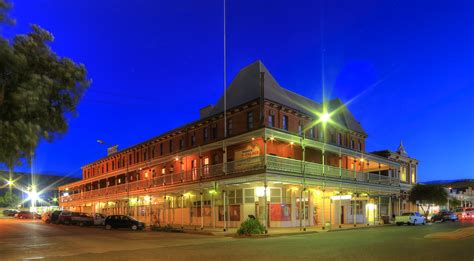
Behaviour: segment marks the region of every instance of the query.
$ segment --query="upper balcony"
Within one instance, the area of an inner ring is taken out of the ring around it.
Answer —
[[[117,181],[117,177],[109,177],[105,185],[97,184],[96,188],[89,183],[83,181],[72,184],[61,192],[60,202],[64,203],[79,200],[97,200],[109,198],[111,196],[117,196],[140,193],[144,191],[151,192],[183,185],[192,185],[192,184],[238,177],[249,177],[253,174],[259,174],[268,173],[286,177],[300,179],[304,177],[310,180],[324,180],[337,181],[347,183],[374,184],[385,186],[399,186],[399,180],[386,175],[344,169],[341,167],[337,167],[311,162],[270,155],[261,155],[225,163],[204,166],[199,168],[168,174],[132,181],[128,178],[122,183]]]

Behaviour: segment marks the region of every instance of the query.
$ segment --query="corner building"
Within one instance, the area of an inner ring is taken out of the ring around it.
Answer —
[[[224,120],[224,96],[213,106],[204,107],[200,113],[200,119],[86,165],[82,167],[83,180],[60,187],[60,206],[66,209],[91,213],[118,214],[128,214],[148,224],[201,228],[222,228],[237,227],[249,216],[256,217],[269,227],[296,227],[317,226],[321,227],[349,225],[374,225],[396,214],[414,208],[407,201],[407,193],[416,180],[417,161],[407,155],[402,145],[396,152],[387,150],[367,154],[365,144],[367,135],[361,125],[338,98],[321,104],[281,87],[262,63],[258,61],[241,70],[228,87],[226,103],[226,124]],[[322,114],[326,109],[330,115],[327,123],[321,122]]]

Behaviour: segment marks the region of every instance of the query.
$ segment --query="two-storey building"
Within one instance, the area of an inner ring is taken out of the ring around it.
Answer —
[[[367,135],[362,127],[345,105],[338,99],[318,103],[281,87],[262,63],[258,61],[240,70],[226,91],[226,100],[222,96],[216,104],[201,109],[200,119],[136,145],[83,166],[83,180],[60,187],[61,194],[60,205],[66,209],[93,213],[98,212],[109,214],[129,214],[150,224],[203,227],[235,227],[251,215],[258,218],[268,227],[319,226],[324,228],[330,225],[367,225],[376,224],[387,217],[409,208],[403,197],[416,180],[417,161],[404,154],[389,152],[367,153],[365,143]]]

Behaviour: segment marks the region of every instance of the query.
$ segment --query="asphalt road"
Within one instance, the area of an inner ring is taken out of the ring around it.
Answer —
[[[95,227],[81,227],[45,224],[40,221],[29,221],[10,219],[0,219],[0,260],[31,260],[35,259],[48,260],[181,260],[297,260],[463,260],[474,260],[474,237],[457,240],[425,239],[426,234],[445,231],[453,231],[460,228],[474,226],[474,223],[444,223],[422,226],[396,226],[311,234],[273,237],[267,238],[239,238],[197,235],[193,234],[117,230],[109,231]]]

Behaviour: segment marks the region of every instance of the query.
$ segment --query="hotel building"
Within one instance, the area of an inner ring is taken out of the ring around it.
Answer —
[[[200,112],[200,119],[131,147],[114,153],[82,167],[83,179],[60,187],[60,207],[75,211],[110,214],[128,214],[149,224],[201,228],[221,228],[238,227],[241,222],[252,216],[258,219],[268,227],[299,227],[316,226],[324,228],[346,225],[374,225],[386,220],[394,214],[415,209],[407,200],[407,193],[413,184],[417,182],[417,160],[408,156],[402,144],[396,152],[386,150],[372,153],[366,152],[366,132],[353,115],[338,98],[321,104],[281,87],[262,63],[258,61],[241,70],[227,89],[226,99],[222,96],[215,105],[204,107]]]

